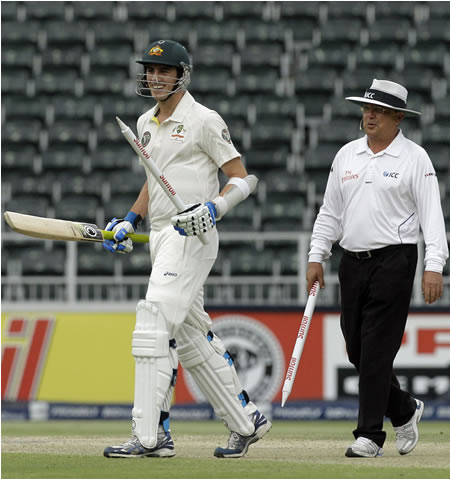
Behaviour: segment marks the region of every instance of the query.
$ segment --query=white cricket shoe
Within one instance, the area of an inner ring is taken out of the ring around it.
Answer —
[[[273,424],[262,414],[257,410],[251,415],[251,419],[255,426],[255,429],[253,434],[249,436],[243,436],[235,432],[231,432],[229,437],[228,444],[225,448],[219,447],[215,448],[214,456],[220,458],[240,458],[246,454],[250,445],[261,439],[271,428]]]
[[[129,458],[150,457],[154,458],[159,457],[172,457],[176,455],[175,451],[174,444],[169,431],[165,431],[161,425],[160,425],[158,429],[157,443],[155,447],[150,449],[143,446],[137,437],[133,436],[122,444],[115,446],[109,446],[105,448],[103,455],[108,458]]]
[[[345,454],[346,457],[361,457],[370,458],[379,457],[383,455],[383,450],[373,441],[367,438],[361,436],[357,438],[355,442],[348,448]]]
[[[396,445],[398,452],[402,455],[408,454],[414,449],[417,444],[419,437],[418,424],[421,419],[424,409],[424,403],[416,398],[416,409],[413,415],[409,421],[405,424],[394,428],[396,436]]]

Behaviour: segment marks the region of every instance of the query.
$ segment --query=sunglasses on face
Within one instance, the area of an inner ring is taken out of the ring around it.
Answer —
[[[362,112],[365,113],[373,113],[377,115],[389,114],[394,110],[385,109],[385,108],[378,106],[374,106],[364,105],[360,107]]]

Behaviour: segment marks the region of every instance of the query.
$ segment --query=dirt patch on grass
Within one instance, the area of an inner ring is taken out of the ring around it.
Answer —
[[[348,458],[344,457],[344,453],[349,444],[344,441],[331,440],[271,439],[269,434],[261,441],[251,446],[245,460],[263,460],[267,461],[312,464],[338,464],[347,465],[352,464],[364,466],[383,467],[419,467],[450,468],[449,452],[447,443],[435,443],[420,441],[417,447],[410,455],[400,456],[397,452],[394,444],[386,443],[384,449],[384,457],[371,459]],[[106,445],[116,445],[122,443],[126,437],[105,437],[47,436],[30,437],[4,436],[2,440],[2,452],[6,453],[39,454],[53,454],[85,456],[101,456]],[[195,435],[174,435],[177,457],[217,460],[213,457],[215,447],[226,444],[226,437],[210,435],[204,437]]]

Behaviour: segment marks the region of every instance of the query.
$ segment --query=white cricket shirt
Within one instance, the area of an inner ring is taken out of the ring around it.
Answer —
[[[426,246],[425,259],[425,269],[429,271],[441,272],[448,256],[448,248],[437,177],[429,156],[423,148],[404,137],[400,129],[395,139],[385,150],[375,154],[370,150],[367,141],[367,136],[348,143],[339,150],[332,165],[322,205],[314,225],[309,256],[309,262],[321,262],[330,256],[332,244],[339,239],[341,248],[352,251],[365,251],[381,248],[389,245],[416,244],[419,239],[419,225],[422,229]]]
[[[241,156],[232,143],[227,126],[219,114],[196,102],[190,93],[186,91],[172,115],[161,124],[154,116],[157,110],[157,105],[139,117],[137,123],[137,136],[155,162],[181,199],[187,204],[203,203],[216,197],[219,193],[218,169],[227,162]],[[177,213],[175,207],[150,172],[146,170],[149,194],[149,205],[148,212],[152,229],[160,229],[170,223],[170,218]]]

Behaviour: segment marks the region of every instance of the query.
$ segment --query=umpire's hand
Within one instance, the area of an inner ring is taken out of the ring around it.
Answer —
[[[422,290],[423,294],[426,304],[431,304],[437,300],[442,296],[443,288],[443,278],[441,273],[434,272],[428,271],[424,271],[422,282]]]
[[[306,276],[307,284],[307,290],[308,294],[309,294],[313,285],[316,280],[319,281],[320,289],[325,287],[323,267],[321,263],[309,262]]]

